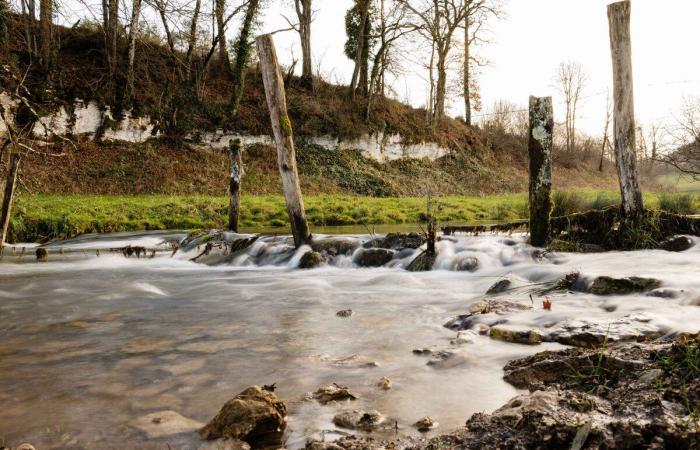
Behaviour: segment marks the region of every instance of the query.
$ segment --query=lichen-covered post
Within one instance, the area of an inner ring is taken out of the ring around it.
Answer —
[[[239,229],[240,203],[240,191],[242,179],[242,147],[239,138],[229,142],[229,146],[231,163],[230,184],[229,189],[230,199],[229,206],[228,229],[237,233]]]
[[[530,97],[529,104],[529,168],[530,180],[529,184],[530,236],[531,245],[542,246],[546,244],[550,236],[550,218],[553,205],[551,196],[552,182],[552,139],[554,123],[552,101],[551,97]]]
[[[632,60],[631,36],[630,27],[631,4],[628,0],[608,5],[609,28],[614,82],[614,148],[622,201],[622,212],[626,218],[638,218],[644,210],[636,162],[636,155]]]
[[[8,171],[5,187],[1,213],[0,214],[0,224],[1,228],[0,243],[0,255],[3,253],[3,244],[6,240],[9,227],[13,200],[19,166],[21,156],[16,153],[11,157],[10,167]]]
[[[298,177],[292,127],[287,111],[284,83],[277,59],[274,43],[271,35],[267,34],[256,37],[256,44],[263,80],[276,145],[279,169],[282,181],[287,208],[296,247],[310,243],[311,236],[305,215],[304,205]]]

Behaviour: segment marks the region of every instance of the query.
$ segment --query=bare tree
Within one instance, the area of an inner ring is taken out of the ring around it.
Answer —
[[[127,81],[123,102],[126,106],[130,104],[134,89],[134,69],[136,49],[136,39],[138,34],[139,20],[141,12],[141,8],[142,0],[132,0],[132,8],[128,39],[127,64]]]
[[[363,94],[367,94],[367,59],[369,42],[367,42],[369,38],[368,30],[370,21],[370,8],[371,0],[355,0],[355,4],[354,8],[359,15],[359,23],[357,24],[356,35],[353,40],[355,48],[354,63],[355,65],[351,80],[350,87],[353,97],[354,98],[358,90]],[[349,13],[353,13],[352,9]]]
[[[464,48],[463,65],[463,94],[465,105],[465,120],[466,124],[471,126],[472,122],[472,106],[471,102],[472,98],[473,77],[471,69],[472,64],[480,66],[486,64],[483,60],[477,57],[471,49],[476,46],[485,42],[483,34],[487,21],[493,18],[501,18],[503,15],[502,4],[502,0],[467,0],[467,12],[464,18],[464,40],[463,44]]]
[[[675,125],[668,128],[668,133],[670,140],[674,146],[675,150],[664,155],[659,155],[659,160],[668,164],[680,171],[692,176],[697,179],[700,179],[700,97],[685,98],[679,114],[675,119]]]
[[[42,69],[46,72],[50,70],[51,62],[52,34],[53,0],[40,0],[40,61]]]
[[[587,80],[586,74],[580,64],[573,62],[560,63],[557,73],[556,78],[557,85],[564,98],[566,109],[565,125],[566,149],[569,152],[573,151],[575,147],[576,119],[577,109],[583,93]]]
[[[455,33],[469,12],[468,5],[471,0],[398,0],[399,4],[409,12],[412,20],[423,36],[430,40],[434,48],[436,60],[435,65],[436,75],[433,123],[439,121],[445,114],[447,87],[447,77],[448,61],[455,37]]]
[[[311,86],[313,81],[313,69],[311,47],[311,38],[312,8],[312,0],[294,0],[294,5],[298,20],[296,28],[300,38],[302,54],[302,82],[308,86]]]
[[[224,17],[226,5],[226,0],[214,0],[214,11],[217,27],[217,38],[219,46],[219,55],[220,61],[226,73],[230,74],[231,69],[229,57],[227,48],[225,35],[226,27],[224,21]]]
[[[253,43],[250,38],[256,18],[259,12],[259,6],[260,0],[250,0],[244,17],[239,36],[235,44],[236,61],[233,71],[232,115],[235,116],[237,112],[243,92],[247,65],[249,61]]]

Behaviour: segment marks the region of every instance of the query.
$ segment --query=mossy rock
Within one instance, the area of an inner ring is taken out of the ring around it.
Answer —
[[[322,257],[320,253],[313,251],[309,251],[304,254],[300,260],[299,265],[299,269],[310,269],[317,268],[322,262]]]
[[[595,279],[591,287],[591,293],[601,296],[610,295],[623,295],[648,291],[659,288],[662,284],[660,280],[649,278],[636,277],[622,278],[618,279],[606,276],[602,276]]]
[[[419,256],[414,259],[407,268],[408,271],[413,272],[418,272],[431,271],[436,259],[436,255],[426,252],[422,252]]]

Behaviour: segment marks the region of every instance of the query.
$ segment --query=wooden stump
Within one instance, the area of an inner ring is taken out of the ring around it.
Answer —
[[[242,154],[241,141],[238,139],[229,142],[231,164],[230,183],[229,190],[230,197],[228,223],[228,229],[237,233],[239,230],[240,204],[240,191],[242,179]]]
[[[626,218],[636,218],[642,215],[644,209],[636,162],[636,155],[632,60],[631,36],[630,27],[631,4],[628,0],[608,5],[609,28],[614,82],[614,146],[622,203],[622,212]]]
[[[530,178],[529,185],[530,239],[532,246],[542,246],[546,244],[550,236],[550,218],[553,207],[551,195],[552,183],[552,139],[554,123],[552,101],[551,97],[538,98],[530,96],[529,107],[529,143],[528,147],[529,157],[529,170]]]
[[[14,154],[11,159],[10,167],[7,176],[2,206],[2,210],[0,214],[0,224],[1,228],[0,243],[0,254],[3,252],[3,244],[6,240],[9,227],[13,200],[20,160],[21,158],[19,154]]]
[[[304,205],[298,177],[292,127],[287,111],[284,83],[277,59],[274,43],[271,35],[267,34],[256,37],[256,43],[267,101],[270,112],[272,127],[276,145],[279,169],[282,181],[285,198],[295,244],[298,247],[311,242],[311,236],[305,215]]]

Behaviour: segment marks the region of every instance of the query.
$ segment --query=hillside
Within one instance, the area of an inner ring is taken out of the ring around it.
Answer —
[[[435,195],[468,195],[525,191],[527,187],[527,157],[524,139],[494,130],[483,131],[448,118],[433,128],[425,124],[426,112],[390,99],[376,99],[371,115],[366,119],[366,98],[350,102],[346,88],[317,80],[313,92],[302,86],[294,76],[287,78],[288,105],[297,143],[299,167],[304,193],[336,193],[375,196],[421,196],[429,189]],[[56,140],[40,153],[28,153],[23,162],[21,187],[32,193],[57,194],[192,194],[225,195],[228,181],[228,155],[226,151],[192,146],[183,136],[218,129],[246,135],[269,135],[270,129],[261,77],[254,66],[250,68],[240,109],[233,119],[228,112],[232,82],[212,63],[193,93],[177,84],[177,71],[159,41],[139,42],[138,55],[150,64],[139,66],[132,107],[133,115],[148,115],[157,121],[162,138],[141,144],[94,141],[74,135],[69,142]],[[55,29],[60,43],[55,68],[48,76],[27,66],[28,57],[22,45],[22,31],[16,21],[11,21],[9,53],[3,57],[16,78],[3,78],[4,89],[16,89],[16,80],[26,77],[24,83],[40,113],[50,113],[62,105],[69,107],[76,98],[111,106],[118,115],[124,106],[119,104],[119,87],[106,82],[108,70],[100,53],[102,35],[89,25]],[[378,132],[399,135],[404,143],[435,142],[450,152],[439,160],[407,159],[380,163],[354,150],[331,151],[309,144],[309,137],[326,136],[347,140]],[[279,193],[279,186],[274,149],[256,144],[246,149],[244,191],[249,194]],[[602,173],[597,171],[595,161],[570,156],[567,163],[555,162],[555,185],[557,189],[587,188],[610,189],[615,187],[614,177],[608,167]]]

